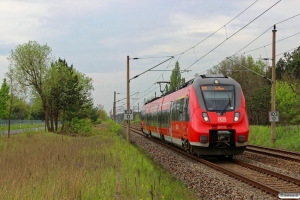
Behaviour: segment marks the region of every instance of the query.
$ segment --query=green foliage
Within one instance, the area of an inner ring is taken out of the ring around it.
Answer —
[[[300,79],[300,45],[297,49],[290,53],[291,52],[284,53],[284,57],[279,59],[279,60],[276,65],[276,75],[278,79],[282,79],[285,75],[289,80],[298,79]]]
[[[114,121],[110,119],[109,122],[111,131],[115,133],[119,133],[122,129],[122,125],[117,123]]]
[[[291,85],[285,82],[281,81],[277,81],[276,84],[276,107],[280,114],[280,122],[286,124],[292,123],[293,124],[298,124],[300,121],[300,114],[299,116],[300,110],[300,106],[299,104],[300,100],[300,96],[295,94],[292,89],[293,85],[294,84]]]
[[[77,71],[73,67],[73,65],[68,65],[66,61],[59,58],[58,60],[51,64],[51,68],[48,73],[47,83],[49,83],[48,94],[48,103],[53,110],[53,112],[61,111],[65,113],[65,116],[67,121],[75,117],[82,118],[90,118],[94,123],[97,119],[99,117],[95,115],[96,110],[93,108],[91,94],[90,92],[93,88],[92,83],[92,79]]]
[[[9,92],[9,85],[7,83],[5,78],[4,77],[3,82],[0,89],[0,118],[2,119],[6,119],[8,114],[8,101],[10,97]]]
[[[183,80],[181,78],[180,67],[178,61],[175,64],[175,66],[170,77],[170,84],[169,88],[165,88],[169,90],[166,91],[171,91],[175,89],[180,85],[181,85]]]
[[[30,110],[29,106],[26,102],[25,100],[20,99],[16,97],[14,99],[14,104],[12,105],[11,118],[12,119],[19,119],[24,120],[30,118]]]
[[[98,110],[98,113],[99,117],[98,118],[102,121],[107,121],[109,119],[108,115],[105,110]]]
[[[268,71],[266,71],[266,63],[259,61],[254,61],[251,56],[237,56],[230,59],[223,60],[220,64],[212,68],[208,73],[215,74],[223,74],[228,76],[236,80],[240,84],[244,94],[248,111],[248,116],[250,124],[269,124],[268,116],[269,110],[270,112],[271,85],[269,81],[246,69],[245,67],[254,71],[264,76],[268,77]]]
[[[92,123],[90,119],[83,119],[73,118],[72,121],[67,123],[66,126],[67,127],[65,131],[66,131],[70,134],[74,134],[84,136],[88,136],[92,135]]]
[[[140,117],[138,112],[135,116],[134,120],[130,122],[132,123],[130,124],[139,124],[140,122]]]
[[[30,110],[30,118],[34,120],[45,120],[45,115],[44,110],[42,105],[42,101],[40,97],[35,97],[31,103]]]
[[[266,85],[261,87],[253,89],[251,100],[247,101],[246,102],[247,107],[248,109],[249,115],[248,117],[252,124],[267,124],[269,123],[268,114],[269,111],[271,106],[271,94],[270,96],[271,87],[270,85]]]
[[[102,120],[98,118],[94,124],[101,124],[102,122]]]

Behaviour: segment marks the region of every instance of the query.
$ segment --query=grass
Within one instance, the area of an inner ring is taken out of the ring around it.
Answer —
[[[249,141],[250,144],[260,145],[263,146],[270,147],[274,148],[283,149],[300,152],[300,127],[299,125],[279,126],[276,127],[276,140],[275,144],[272,144],[271,139],[271,127],[269,126],[252,126],[254,125],[250,126]]]
[[[108,123],[103,123],[93,130],[96,136],[88,137],[71,137],[45,132],[36,132],[13,135],[9,138],[4,136],[0,137],[0,193],[1,199],[116,199],[194,199],[198,199],[193,192],[189,191],[182,183],[173,176],[153,162],[146,154],[133,145],[130,145],[125,139],[121,139],[116,133],[112,132]]]

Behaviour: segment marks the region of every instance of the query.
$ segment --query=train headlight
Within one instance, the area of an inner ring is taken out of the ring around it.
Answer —
[[[209,122],[209,118],[207,113],[205,112],[202,113],[203,119],[207,122]]]
[[[235,112],[234,117],[234,122],[237,122],[238,121],[240,117],[240,113],[239,112]]]

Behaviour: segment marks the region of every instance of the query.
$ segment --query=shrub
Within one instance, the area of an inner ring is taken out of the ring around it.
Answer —
[[[71,134],[76,134],[84,136],[88,136],[92,135],[92,123],[91,119],[83,119],[73,118],[71,122],[66,123],[66,132],[70,133]]]
[[[115,133],[119,133],[121,131],[122,127],[122,125],[115,122],[116,121],[110,120],[109,120],[111,131]]]

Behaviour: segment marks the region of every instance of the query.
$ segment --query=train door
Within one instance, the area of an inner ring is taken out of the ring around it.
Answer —
[[[190,121],[189,118],[189,99],[187,96],[184,100],[183,109],[183,122],[184,120],[182,129],[183,131],[183,137],[186,138],[187,138],[188,126],[188,122]]]
[[[173,117],[172,117],[174,112],[174,108],[173,110],[174,104],[175,102],[174,101],[170,103],[172,104],[170,106],[169,110],[170,108],[169,113],[169,128],[170,140],[168,140],[172,143],[173,142],[172,139],[173,135],[172,130],[172,125]]]

